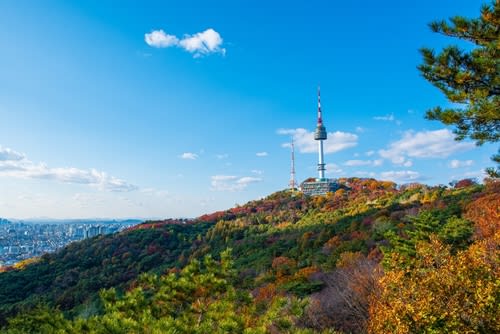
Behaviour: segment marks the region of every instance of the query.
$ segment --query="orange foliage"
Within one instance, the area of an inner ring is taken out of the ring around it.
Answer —
[[[257,289],[256,289],[254,297],[257,303],[271,300],[278,295],[278,291],[276,286],[274,283],[270,283],[266,285]]]
[[[292,224],[288,221],[287,221],[280,223],[275,226],[279,229],[283,229],[291,225]]]
[[[337,235],[335,235],[335,236],[331,238],[324,244],[323,248],[323,252],[325,253],[329,253],[334,248],[339,246],[341,242],[341,238]]]
[[[309,279],[310,276],[319,272],[319,268],[315,266],[310,266],[301,269],[294,274],[295,278],[300,279]]]
[[[291,259],[287,257],[281,256],[275,258],[272,263],[272,267],[275,271],[276,272],[276,276],[278,279],[282,278],[282,277],[290,274],[292,269],[296,267],[296,262],[292,259]]]
[[[487,194],[478,198],[467,206],[464,217],[475,223],[475,238],[486,238],[492,236],[495,232],[500,230],[500,193],[495,193]]]

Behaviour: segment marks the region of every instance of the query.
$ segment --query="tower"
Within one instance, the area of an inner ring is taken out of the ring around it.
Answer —
[[[301,183],[300,188],[305,195],[312,196],[324,195],[330,192],[335,192],[340,186],[337,179],[331,179],[325,178],[325,167],[323,147],[323,141],[327,139],[327,134],[325,126],[323,124],[322,113],[320,99],[320,89],[318,86],[318,110],[317,125],[314,134],[314,138],[318,143],[318,159],[319,157],[317,168],[319,173],[319,177],[313,181],[308,179]]]
[[[291,165],[290,180],[289,184],[291,192],[292,191],[294,191],[297,187],[295,176],[295,167],[294,148],[294,142],[292,137],[291,146]]]
[[[319,176],[318,181],[325,180],[325,166],[324,159],[323,144],[323,140],[327,140],[327,134],[326,129],[323,124],[321,107],[320,98],[320,89],[318,86],[318,105],[317,126],[314,134],[314,138],[318,143],[318,165],[317,170],[318,168]]]

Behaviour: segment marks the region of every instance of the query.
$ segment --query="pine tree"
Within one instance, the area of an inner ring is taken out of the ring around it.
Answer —
[[[500,38],[500,0],[495,0],[492,4],[483,6],[480,18],[470,19],[458,16],[451,18],[450,22],[442,21],[433,22],[429,24],[431,31],[472,43],[474,47],[469,50],[463,50],[454,45],[446,47],[438,53],[428,48],[422,48],[423,63],[418,68],[425,79],[430,82],[444,93],[449,101],[461,105],[454,108],[446,108],[436,107],[426,112],[426,118],[432,120],[438,120],[447,125],[453,125],[457,140],[468,138],[472,139],[479,145],[489,142],[498,142],[500,138]],[[491,176],[500,177],[500,153],[491,157],[497,164],[497,169],[487,169]]]

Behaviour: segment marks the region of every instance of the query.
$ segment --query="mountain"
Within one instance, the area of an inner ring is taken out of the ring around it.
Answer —
[[[36,326],[50,318],[50,332],[57,328],[71,328],[75,332],[90,332],[89,328],[108,328],[114,322],[118,332],[133,332],[145,326],[162,332],[175,327],[178,332],[205,332],[217,323],[226,324],[218,332],[241,332],[245,328],[254,328],[255,332],[286,332],[309,333],[334,330],[346,332],[387,332],[391,326],[408,326],[410,332],[420,331],[422,326],[440,331],[460,330],[474,325],[485,333],[500,326],[494,306],[498,304],[500,285],[494,278],[498,273],[500,182],[490,180],[484,185],[459,181],[453,188],[412,184],[398,187],[395,183],[371,179],[347,178],[339,180],[342,188],[325,196],[308,197],[298,192],[282,191],[231,209],[201,216],[193,220],[148,221],[120,233],[76,242],[53,254],[48,254],[0,274],[0,322],[5,326],[7,318],[14,317],[8,327],[13,333],[30,331],[29,324]],[[438,302],[425,299],[435,294],[438,300],[461,301],[442,310]],[[486,289],[456,296],[479,282]]]
[[[0,218],[0,225],[4,224],[8,224],[12,223],[10,221],[6,219]]]
[[[39,218],[17,219],[10,219],[14,222],[18,222],[34,224],[114,224],[118,223],[124,225],[134,225],[142,222],[145,220],[137,219],[114,219],[100,218],[78,219],[61,219],[47,218]]]

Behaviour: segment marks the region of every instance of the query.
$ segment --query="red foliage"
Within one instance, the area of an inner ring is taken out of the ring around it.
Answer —
[[[125,231],[131,231],[143,229],[153,229],[161,227],[165,225],[181,225],[190,224],[193,222],[189,222],[185,220],[171,219],[167,219],[165,220],[153,221],[149,221],[144,223],[133,226],[129,228],[125,229]]]
[[[468,187],[473,185],[477,183],[472,179],[463,179],[459,181],[454,185],[455,190],[456,189],[458,189]]]
[[[199,217],[198,218],[197,220],[201,222],[216,222],[223,219],[227,215],[227,211],[219,211],[209,214],[205,214]]]

